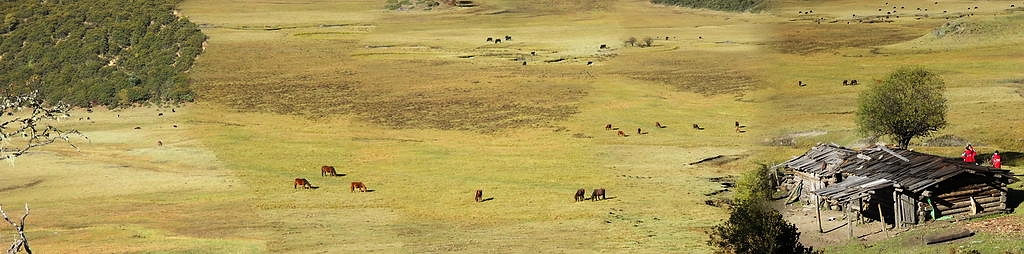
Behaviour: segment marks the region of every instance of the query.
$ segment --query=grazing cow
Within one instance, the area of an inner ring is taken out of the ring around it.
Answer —
[[[627,136],[623,131],[619,130],[617,133],[618,136],[625,137]]]
[[[332,166],[322,166],[321,171],[322,169],[322,176],[328,176],[326,175],[335,176],[339,175],[336,172],[335,168]]]
[[[737,121],[735,121],[735,127],[738,128],[740,127],[740,123]]]
[[[606,49],[608,48],[606,44],[601,44],[599,48],[602,49]]]
[[[580,202],[585,200],[585,194],[586,190],[583,188],[579,189],[578,189],[576,193],[574,198],[576,202]]]
[[[527,63],[528,62],[524,61],[523,60],[522,65],[526,66],[524,65],[527,65]]]
[[[660,122],[656,122],[656,127],[659,128],[664,128],[667,126],[662,125]]]
[[[587,64],[588,66],[593,65],[593,61],[588,61]]]
[[[157,144],[159,145],[157,146],[162,146],[163,144],[163,142],[159,140],[158,140]]]
[[[849,85],[848,80],[843,80],[843,86],[847,86]]]
[[[482,202],[482,190],[479,190],[479,189],[475,191],[475,201],[478,202]]]
[[[605,127],[606,130],[611,130],[612,128],[612,124],[606,124]]]
[[[667,36],[666,35],[665,40],[669,40],[670,38],[671,37]]]
[[[367,190],[367,188],[364,183],[360,182],[351,182],[350,187],[350,192],[353,192],[358,189],[361,192],[366,192]]]
[[[798,81],[798,86],[802,86],[801,87],[808,85],[807,84],[801,81]]]
[[[641,128],[638,128],[637,131],[638,134],[645,134],[643,133]]]
[[[309,189],[312,187],[311,183],[307,180],[303,178],[295,178],[294,180],[294,184],[293,188],[297,188],[297,186],[304,186],[304,189]]]
[[[532,54],[530,55],[536,56],[536,52],[534,51],[529,52]]]
[[[507,35],[504,37],[506,41],[511,41],[512,39],[513,38],[509,35]]]
[[[492,42],[494,39],[491,37],[487,37],[486,41],[488,42]]]
[[[501,39],[495,39],[494,42],[495,44],[500,43],[501,43]]]
[[[858,81],[854,79],[854,80],[851,81],[850,85],[857,85],[858,83]]]
[[[592,201],[595,201],[602,200],[606,199],[606,193],[605,189],[601,188],[597,188],[599,189],[594,189],[594,190],[591,197]]]

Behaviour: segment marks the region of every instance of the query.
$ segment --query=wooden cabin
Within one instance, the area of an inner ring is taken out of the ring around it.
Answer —
[[[857,153],[856,151],[834,144],[818,144],[803,154],[776,166],[785,169],[787,174],[792,176],[784,185],[790,190],[799,189],[799,193],[791,193],[791,200],[800,200],[809,201],[814,200],[815,196],[814,191],[822,189],[842,181],[843,177],[838,171],[838,167],[849,157]]]
[[[821,198],[844,204],[849,208],[869,218],[883,220],[898,227],[921,223],[928,220],[948,218],[959,219],[1002,212],[1007,208],[1007,185],[1018,180],[1007,170],[993,168],[963,162],[960,158],[947,158],[903,149],[875,146],[861,151],[849,157],[835,169],[846,177],[844,181],[813,192]]]

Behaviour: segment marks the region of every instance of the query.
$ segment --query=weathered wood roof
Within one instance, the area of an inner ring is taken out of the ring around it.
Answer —
[[[858,178],[850,177],[845,181],[814,192],[831,199],[847,200],[864,195],[869,191],[889,187],[901,188],[912,193],[919,193],[929,187],[962,174],[972,174],[993,179],[993,181],[1011,183],[1018,180],[1007,170],[986,167],[964,162],[957,158],[948,158],[902,149],[877,146],[862,150],[855,154],[848,157],[836,170]]]
[[[807,173],[819,177],[831,175],[836,173],[839,165],[843,163],[848,157],[857,153],[856,151],[834,144],[819,144],[813,147],[805,153],[799,156],[793,158],[779,165],[801,172]]]

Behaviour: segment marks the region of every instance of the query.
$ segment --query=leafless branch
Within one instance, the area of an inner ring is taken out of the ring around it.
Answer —
[[[24,232],[25,221],[30,212],[28,204],[25,204],[25,212],[21,218],[19,223],[17,223],[10,218],[0,204],[0,213],[5,221],[14,227],[18,234],[18,239],[15,240],[10,247],[7,252],[9,254],[14,254],[18,253],[22,249],[24,249],[26,253],[31,254],[32,252],[29,246],[27,238]]]
[[[38,90],[24,95],[4,97],[0,109],[0,160],[12,159],[22,155],[34,148],[51,144],[58,141],[65,142],[78,151],[78,147],[72,142],[72,137],[79,137],[87,140],[89,139],[77,130],[63,130],[47,123],[51,121],[59,121],[70,117],[70,105],[58,102],[49,106],[39,95]]]

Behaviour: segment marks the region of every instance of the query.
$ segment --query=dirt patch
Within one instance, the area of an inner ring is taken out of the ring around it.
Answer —
[[[788,23],[775,26],[769,46],[783,53],[794,54],[808,54],[850,47],[867,48],[893,44],[916,39],[928,32],[927,27],[904,27],[887,24],[821,24]],[[841,28],[835,26],[842,26]]]
[[[726,61],[726,59],[734,59],[738,57],[729,53],[711,53],[703,52],[698,55],[694,54],[684,54],[677,57],[647,57],[641,56],[632,60],[637,61],[636,66],[642,66],[634,71],[622,74],[634,79],[652,81],[666,84],[682,91],[698,93],[706,95],[731,94],[737,94],[757,86],[762,80],[752,71],[739,64],[749,63],[745,61]],[[701,66],[701,68],[680,68],[680,66]]]
[[[965,225],[965,227],[975,232],[984,232],[1005,235],[1009,235],[1021,237],[1024,236],[1024,218],[1018,216],[1014,216],[1004,216],[997,218],[974,222]]]
[[[687,165],[708,164],[718,166],[734,161],[744,158],[746,156],[738,155],[717,155],[715,156],[709,157],[693,162],[692,162]]]
[[[0,188],[0,192],[2,192],[19,189],[24,188],[28,188],[39,184],[43,182],[44,181],[40,179],[22,185],[18,185]]]
[[[811,130],[813,131],[808,131],[788,134],[768,139],[763,142],[765,145],[774,146],[795,146],[797,138],[811,137],[820,136],[824,135],[828,133],[827,131],[817,130]]]
[[[933,138],[929,139],[922,143],[923,146],[942,147],[961,147],[966,145],[971,142],[963,138],[957,136],[951,135],[943,135]]]

